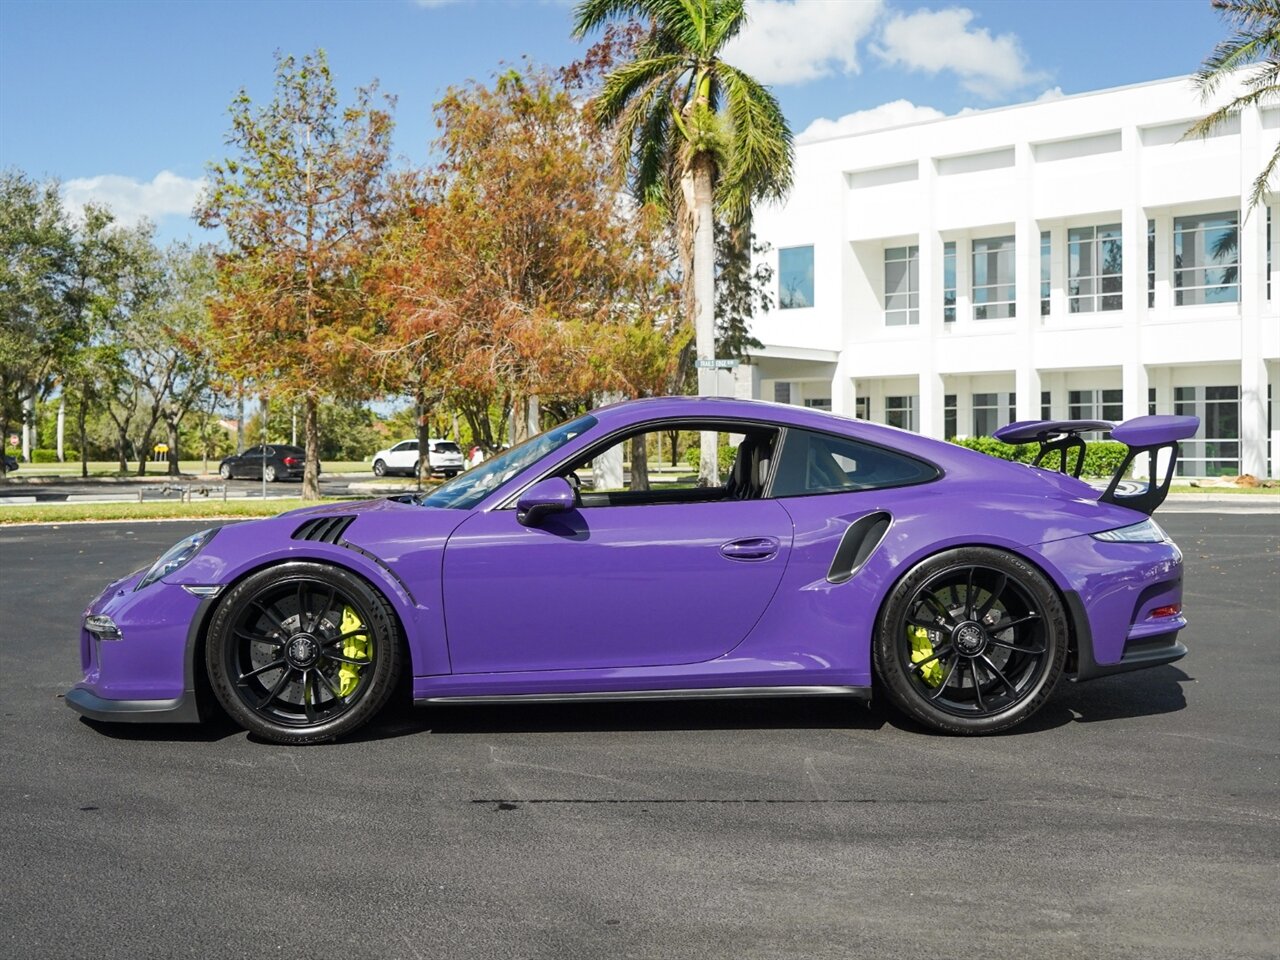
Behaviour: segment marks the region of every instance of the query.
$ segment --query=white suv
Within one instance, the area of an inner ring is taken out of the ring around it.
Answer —
[[[419,457],[419,445],[417,440],[405,440],[377,453],[372,457],[374,474],[379,477],[397,473],[402,473],[412,476],[417,473]],[[432,473],[452,477],[463,470],[463,453],[454,441],[431,438],[428,457]]]

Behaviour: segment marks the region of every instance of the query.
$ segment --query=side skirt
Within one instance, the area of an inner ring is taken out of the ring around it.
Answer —
[[[844,696],[870,700],[872,691],[870,686],[767,686],[763,687],[731,687],[652,690],[530,693],[505,695],[435,696],[414,699],[415,704],[449,703],[487,704],[632,701],[825,696]]]

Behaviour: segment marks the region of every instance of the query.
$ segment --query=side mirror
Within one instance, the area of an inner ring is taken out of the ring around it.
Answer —
[[[576,492],[570,483],[562,477],[551,477],[538,482],[524,492],[520,497],[517,504],[517,521],[523,525],[533,527],[538,526],[546,516],[570,510],[577,506]]]

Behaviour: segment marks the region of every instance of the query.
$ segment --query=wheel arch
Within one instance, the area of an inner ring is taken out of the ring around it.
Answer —
[[[339,569],[358,578],[383,598],[395,619],[398,642],[407,668],[406,675],[411,678],[414,671],[414,650],[409,641],[407,624],[402,607],[403,601],[414,602],[402,583],[399,590],[387,590],[357,565],[341,562],[338,558],[325,555],[289,555],[257,561],[238,571],[223,587],[216,596],[205,599],[192,617],[187,636],[184,666],[186,695],[194,698],[201,721],[226,715],[212,689],[206,663],[206,651],[209,626],[216,612],[229,594],[244,580],[270,568],[295,563],[311,563]]]
[[[997,540],[967,540],[938,545],[914,555],[901,566],[901,571],[887,583],[881,594],[869,641],[873,648],[879,634],[890,599],[901,581],[907,577],[921,564],[943,553],[958,549],[975,548],[995,550],[1013,555],[1038,571],[1050,585],[1063,608],[1068,630],[1067,672],[1072,672],[1079,658],[1080,642],[1089,643],[1089,626],[1082,607],[1074,592],[1063,586],[1066,579],[1059,570],[1036,551],[1025,546]],[[874,657],[868,657],[874,681],[878,673]]]

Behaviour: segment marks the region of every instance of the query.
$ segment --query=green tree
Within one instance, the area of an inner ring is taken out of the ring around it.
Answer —
[[[19,171],[0,172],[0,411],[0,443],[6,443],[13,424],[20,423],[58,367],[82,339],[81,301],[75,281],[75,245],[73,233],[63,209],[56,183],[39,184]],[[5,479],[4,460],[0,456],[0,480]]]
[[[304,410],[306,461],[302,496],[318,499],[319,407],[324,398],[355,399],[370,392],[368,353],[358,347],[370,339],[376,322],[359,281],[381,230],[392,129],[391,99],[378,96],[376,83],[356,91],[353,104],[341,106],[323,50],[302,58],[277,56],[275,97],[259,109],[242,89],[231,106],[232,126],[226,141],[238,156],[209,166],[210,186],[196,212],[202,226],[225,228],[230,250],[219,258],[213,316],[221,364],[231,378],[253,381],[259,391],[286,402],[298,402]]]
[[[766,87],[720,58],[724,47],[746,24],[744,0],[581,0],[575,11],[574,35],[578,37],[615,20],[637,18],[647,21],[647,31],[636,46],[632,57],[609,74],[595,103],[596,121],[617,131],[619,163],[630,167],[635,197],[667,214],[676,226],[686,285],[686,306],[694,321],[697,360],[714,358],[714,217],[717,210],[730,223],[743,222],[753,202],[783,197],[791,186],[793,157],[792,135],[778,103]],[[704,437],[700,474],[711,483],[718,474],[715,453]],[[698,367],[699,393],[710,394],[714,387],[714,371]]]
[[[1232,31],[1231,35],[1218,43],[1203,63],[1195,78],[1196,84],[1206,102],[1217,92],[1224,81],[1238,70],[1246,71],[1242,79],[1242,92],[1195,123],[1187,132],[1186,137],[1205,137],[1245,107],[1255,105],[1264,106],[1280,99],[1280,4],[1273,0],[1212,0],[1212,5]],[[1269,160],[1254,181],[1250,199],[1250,208],[1266,202],[1270,179],[1280,160],[1280,144],[1277,144]]]

